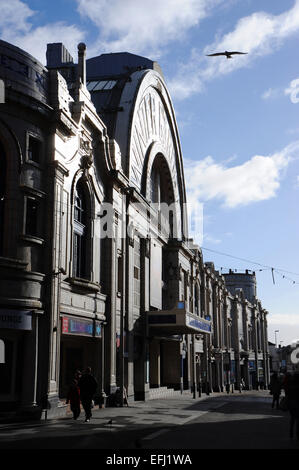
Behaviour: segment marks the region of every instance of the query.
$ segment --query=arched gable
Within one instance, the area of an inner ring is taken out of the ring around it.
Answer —
[[[183,214],[183,206],[186,201],[182,156],[176,122],[173,108],[167,88],[160,74],[152,70],[134,72],[129,82],[125,85],[119,105],[123,110],[116,119],[115,138],[120,146],[122,154],[122,167],[129,180],[131,186],[135,186],[146,198],[149,193],[149,189],[151,170],[157,154],[162,154],[167,163],[171,177],[175,203],[179,204],[181,209],[182,221],[186,219],[186,214]]]

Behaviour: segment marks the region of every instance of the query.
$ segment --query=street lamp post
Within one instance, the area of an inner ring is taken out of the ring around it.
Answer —
[[[277,334],[279,331],[280,330],[275,330],[275,347],[277,348],[278,347],[277,338]]]

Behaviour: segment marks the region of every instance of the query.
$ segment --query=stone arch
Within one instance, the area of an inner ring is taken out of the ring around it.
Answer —
[[[16,157],[9,160],[9,171],[14,171],[16,174],[20,173],[23,162],[24,164],[24,159],[20,143],[17,137],[13,131],[8,126],[3,119],[0,119],[0,140],[2,143],[6,152],[7,153],[11,153]]]
[[[174,187],[172,178],[171,177],[171,171],[169,167],[169,163],[165,157],[165,150],[162,145],[157,143],[153,143],[148,150],[144,163],[143,172],[142,178],[141,189],[142,194],[146,197],[146,199],[150,200],[151,187],[151,175],[155,164],[160,160],[161,171],[164,171],[165,179],[169,180],[167,182],[169,190],[169,202],[174,202],[179,200],[179,196],[178,192],[177,187]]]
[[[21,203],[19,188],[20,182],[19,178],[23,161],[23,157],[20,144],[16,136],[4,121],[0,118],[0,143],[2,158],[1,172],[5,172],[5,177],[2,176],[2,180],[1,184],[4,188],[5,194],[0,195],[2,200],[0,203],[2,207],[0,208],[1,216],[0,222],[5,229],[5,235],[3,232],[0,238],[0,252],[2,256],[14,257],[16,251],[15,248],[16,234],[21,230],[22,218],[16,216],[19,214]]]
[[[180,216],[181,232],[186,232],[187,224],[187,215],[184,211],[186,199],[182,154],[174,111],[169,94],[163,79],[160,74],[152,70],[133,72],[130,82],[125,85],[119,105],[122,107],[123,111],[116,121],[115,138],[119,144],[122,154],[122,167],[129,180],[129,184],[144,194],[148,194],[148,188],[149,176],[153,162],[157,154],[161,153],[167,162],[171,177],[176,202],[180,207]]]
[[[73,277],[81,277],[92,281],[92,270],[93,249],[92,244],[93,222],[95,214],[95,207],[92,184],[90,179],[83,170],[79,170],[76,174],[72,182],[71,199],[71,224],[72,228],[71,233],[71,261],[70,270]],[[76,198],[82,198],[82,203],[84,207],[81,208],[84,215],[84,220],[80,220],[78,217],[79,208],[76,204]],[[80,245],[82,249],[80,252]]]

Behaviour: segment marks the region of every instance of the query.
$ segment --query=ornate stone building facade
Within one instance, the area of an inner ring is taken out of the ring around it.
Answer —
[[[85,44],[78,45],[78,64],[60,42],[47,45],[47,68],[18,48],[0,40],[0,77],[5,83],[5,103],[0,106],[0,337],[5,346],[5,363],[0,364],[0,409],[22,412],[35,411],[40,415],[54,416],[65,412],[64,399],[68,385],[76,369],[91,366],[99,384],[99,393],[103,396],[125,386],[129,399],[142,400],[165,395],[171,390],[190,389],[194,395],[224,390],[228,382],[238,388],[242,378],[249,389],[268,382],[267,316],[254,292],[232,274],[220,275],[211,263],[204,263],[201,251],[188,237],[183,159],[173,106],[159,65],[145,58],[126,53],[106,54],[85,60]],[[247,282],[255,284],[255,276],[247,274]]]

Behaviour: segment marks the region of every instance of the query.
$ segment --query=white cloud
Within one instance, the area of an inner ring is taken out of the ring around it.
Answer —
[[[7,34],[12,28],[16,33],[20,32],[25,33],[30,30],[30,25],[28,22],[29,18],[34,15],[34,11],[29,8],[25,3],[19,0],[10,0],[9,2],[6,0],[0,0],[1,15],[0,18],[0,26],[2,33]]]
[[[199,161],[187,161],[185,165],[185,176],[188,199],[192,205],[199,201],[206,201],[214,199],[221,200],[224,206],[231,208],[269,199],[275,196],[280,186],[280,180],[284,169],[288,166],[289,162],[299,154],[299,140],[289,145],[279,152],[269,156],[264,156],[256,155],[246,162],[240,165],[232,167],[227,167],[222,163],[215,162],[211,156]]]
[[[111,52],[128,51],[136,53],[152,53],[159,54],[160,49],[171,41],[175,41],[182,38],[187,30],[198,25],[200,21],[208,15],[213,7],[225,1],[223,0],[138,0],[97,0],[77,0],[78,10],[83,17],[87,17],[98,27],[99,36],[90,54],[96,54],[106,51]]]
[[[282,340],[282,346],[293,345],[298,342],[299,334],[299,315],[294,313],[290,313],[274,314],[269,313],[268,318],[268,339],[275,344],[275,331],[279,330],[277,337],[279,345]]]
[[[275,98],[279,96],[280,92],[280,90],[278,89],[269,88],[261,96],[263,100],[266,100]]]
[[[297,326],[299,330],[299,314],[271,314],[269,318],[269,321],[270,319],[272,325],[276,325],[277,326],[282,324],[290,326]]]
[[[285,93],[286,95],[290,95],[291,102],[295,104],[299,102],[299,78],[292,80],[289,86],[289,88],[285,89]]]
[[[296,0],[291,9],[279,15],[274,15],[263,12],[256,12],[249,16],[242,18],[238,21],[234,30],[228,33],[213,43],[205,47],[203,51],[193,50],[189,61],[182,66],[180,71],[177,76],[170,80],[169,85],[172,95],[179,99],[183,99],[190,96],[194,93],[201,92],[206,82],[222,75],[230,73],[238,69],[249,66],[252,61],[264,55],[272,53],[280,48],[284,41],[294,34],[299,32],[299,0]],[[203,57],[208,53],[229,50],[247,52],[247,55],[238,56],[228,61],[225,57]],[[186,74],[188,74],[188,82],[186,83]],[[189,89],[189,82],[191,82],[191,86]]]
[[[36,13],[20,0],[0,0],[1,15],[0,20],[0,29],[1,39],[11,43],[25,50],[43,63],[45,63],[46,55],[46,47],[47,43],[56,42],[63,42],[72,55],[76,55],[76,47],[79,42],[83,41],[85,33],[74,25],[69,25],[63,21],[51,23],[34,28],[30,20]]]
[[[221,243],[222,240],[218,238],[217,238],[212,235],[205,233],[204,232],[203,239],[204,243],[205,241],[208,242],[212,244],[216,244],[216,245]]]

